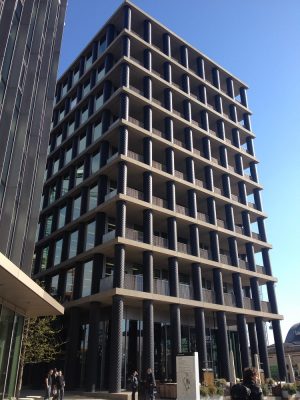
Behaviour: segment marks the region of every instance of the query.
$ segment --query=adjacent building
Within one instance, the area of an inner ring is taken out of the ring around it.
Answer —
[[[66,306],[65,323],[69,341],[66,351],[65,375],[69,387],[118,392],[125,387],[128,375],[136,368],[143,374],[148,367],[153,368],[157,379],[176,379],[175,358],[178,352],[198,351],[200,369],[212,368],[217,376],[231,380],[230,351],[234,353],[236,373],[239,377],[243,368],[254,364],[254,355],[258,353],[265,376],[270,376],[265,327],[266,320],[272,322],[281,380],[285,380],[286,372],[278,311],[269,256],[270,245],[266,236],[261,198],[262,187],[258,179],[253,133],[251,127],[246,84],[128,1],[125,1],[80,54],[58,81],[49,148],[34,272],[34,278],[45,282],[46,289]]]
[[[0,2],[0,133],[0,289],[0,399],[14,396],[23,327],[24,316],[33,316],[57,314],[63,314],[63,307],[58,303],[29,277],[31,271],[43,178],[43,171],[45,166],[59,52],[66,4],[66,0],[10,0]]]

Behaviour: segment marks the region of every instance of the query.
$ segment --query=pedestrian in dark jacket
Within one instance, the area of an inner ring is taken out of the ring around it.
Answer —
[[[135,400],[135,395],[138,390],[138,386],[139,382],[138,377],[138,372],[135,370],[132,375],[131,378],[131,386],[132,396],[132,400]]]
[[[57,394],[57,399],[59,400],[63,400],[64,396],[65,380],[61,370],[59,371],[58,371],[56,376],[55,379],[55,383]]]
[[[155,383],[154,376],[150,367],[147,370],[145,381],[146,396],[146,400],[153,400],[154,398],[154,393]]]
[[[258,372],[256,368],[247,368],[244,370],[243,377],[243,384],[250,389],[251,393],[250,394],[250,400],[263,400],[263,393],[261,388],[259,384],[258,385],[259,380],[259,376]]]
[[[45,378],[45,400],[49,400],[52,395],[53,378],[53,371],[51,368]]]

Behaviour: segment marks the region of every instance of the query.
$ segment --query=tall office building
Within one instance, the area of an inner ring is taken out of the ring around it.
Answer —
[[[66,4],[66,0],[9,0],[0,2],[0,133],[0,289],[0,398],[14,396],[18,365],[18,359],[23,328],[24,316],[33,316],[62,313],[64,308],[30,278],[36,231],[43,180],[43,171],[45,165],[55,86],[57,67]]]
[[[178,352],[198,351],[200,368],[212,368],[217,376],[230,380],[230,350],[234,353],[236,373],[240,376],[242,368],[254,364],[254,355],[258,354],[266,377],[270,375],[265,327],[265,321],[272,321],[281,379],[286,375],[280,327],[282,316],[278,314],[269,254],[271,246],[267,241],[261,199],[262,187],[258,181],[256,158],[245,84],[128,1],[125,1],[80,54],[58,81],[39,229],[34,277],[45,282],[46,288],[66,306],[66,322],[69,338],[66,354],[66,378],[70,387],[84,387],[88,390],[107,389],[116,393],[126,386],[126,377],[136,368],[143,373],[150,366],[158,379],[176,379],[175,358]],[[269,298],[262,298],[265,287]]]

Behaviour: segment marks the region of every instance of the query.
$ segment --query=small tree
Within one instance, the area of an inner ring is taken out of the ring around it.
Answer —
[[[35,364],[43,362],[49,362],[54,361],[60,353],[61,355],[63,342],[60,337],[61,329],[55,327],[58,318],[54,316],[45,316],[47,317],[29,318],[25,318],[23,336],[20,358],[19,370],[17,386],[17,397],[19,397],[22,385],[24,366],[27,364]]]

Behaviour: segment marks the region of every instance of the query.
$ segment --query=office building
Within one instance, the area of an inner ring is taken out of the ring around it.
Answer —
[[[258,180],[254,141],[247,98],[247,85],[131,3],[126,0],[80,54],[58,81],[43,196],[34,278],[44,280],[47,290],[66,306],[66,327],[69,337],[66,353],[65,374],[70,387],[117,392],[126,387],[127,376],[136,368],[143,374],[148,367],[154,368],[156,379],[176,379],[175,358],[178,352],[198,351],[200,369],[213,368],[216,376],[231,380],[230,351],[234,353],[236,373],[239,377],[243,368],[254,363],[254,355],[258,354],[266,376],[270,376],[265,329],[265,321],[272,321],[281,379],[286,375],[280,325],[281,316],[278,312],[269,255],[270,246],[266,236],[261,198],[262,187]],[[267,298],[262,298],[265,288],[268,294]]]
[[[66,4],[65,0],[10,0],[0,2],[0,133],[0,229],[1,233],[0,244],[0,399],[14,396],[18,369],[18,364],[24,320],[24,316],[33,316],[59,314],[63,314],[63,307],[58,303],[29,277],[31,271],[43,178],[43,171],[45,166],[55,86],[57,66]]]

